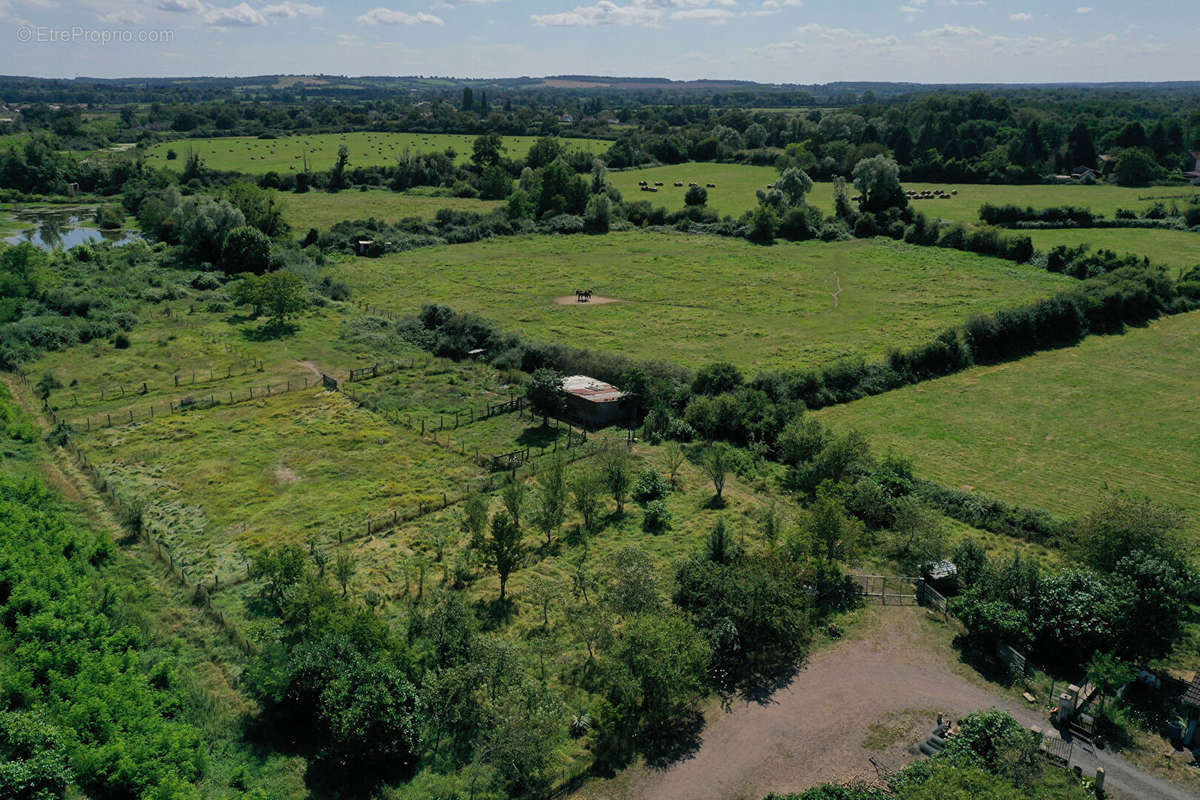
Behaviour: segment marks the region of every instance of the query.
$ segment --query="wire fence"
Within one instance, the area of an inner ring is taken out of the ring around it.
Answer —
[[[96,387],[76,384],[69,387],[72,406],[78,407],[82,396],[84,406],[94,402],[103,402],[144,395],[154,392],[189,386],[213,384],[265,370],[262,360],[252,359],[247,361],[228,364],[221,367],[215,365],[177,372],[172,374],[170,383],[152,384],[148,381],[133,384],[109,383]]]
[[[120,427],[171,415],[202,410],[278,396],[321,386],[320,381],[304,377],[294,380],[288,380],[273,384],[269,383],[261,385],[191,396],[143,406],[126,408],[68,421],[77,430],[88,432],[97,429]]]

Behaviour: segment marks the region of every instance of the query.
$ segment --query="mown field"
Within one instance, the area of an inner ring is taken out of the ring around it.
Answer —
[[[926,341],[941,328],[959,323],[971,312],[996,310],[1042,297],[1070,284],[1071,280],[1029,267],[955,251],[913,247],[883,239],[834,243],[779,244],[767,248],[728,238],[630,232],[597,237],[518,237],[413,251],[377,259],[345,259],[329,269],[330,274],[351,284],[358,299],[401,314],[414,313],[426,302],[439,302],[484,316],[533,339],[674,361],[695,367],[718,360],[732,361],[752,372],[762,369],[815,366],[845,357],[879,358],[890,348]],[[587,288],[622,302],[576,304],[572,296],[576,288]],[[565,305],[554,300],[569,295]]]
[[[1190,516],[1189,530],[1200,536],[1200,436],[1195,379],[1200,372],[1200,312],[1163,319],[1120,336],[1091,337],[1077,347],[1038,354],[1016,362],[972,369],[963,373],[818,412],[820,418],[839,430],[858,429],[880,448],[889,447],[913,459],[920,472],[947,484],[970,488],[1067,517],[1088,510],[1105,489],[1131,490],[1183,508]]]
[[[732,164],[708,163],[687,163],[679,165],[610,172],[609,179],[627,202],[645,200],[656,206],[665,206],[670,212],[684,207],[684,198],[690,183],[695,182],[702,186],[715,182],[715,188],[708,188],[708,205],[722,215],[739,216],[757,205],[756,191],[774,182],[779,173],[774,168]],[[652,184],[661,181],[664,185],[655,192],[643,192],[637,183],[644,180]],[[675,187],[674,182],[682,182],[684,187]]]
[[[267,140],[250,137],[232,137],[177,140],[154,145],[145,152],[146,163],[157,168],[169,167],[181,171],[189,153],[196,153],[211,169],[258,174],[274,171],[282,174],[302,171],[305,155],[312,170],[327,170],[334,166],[340,145],[348,146],[350,167],[363,167],[393,165],[404,153],[439,152],[452,148],[459,163],[469,162],[475,136],[440,134],[351,132],[353,133],[300,135]],[[523,157],[538,137],[504,137],[505,153],[511,157]],[[603,140],[569,138],[561,140],[567,146],[599,154],[607,150],[611,143]],[[175,161],[167,160],[167,150],[174,150],[178,157]]]
[[[300,194],[276,192],[276,198],[282,207],[284,219],[291,226],[293,235],[302,236],[310,227],[323,231],[340,221],[372,218],[392,222],[409,217],[432,218],[442,208],[479,213],[487,213],[503,205],[502,201],[491,201],[467,198],[437,197],[427,194],[373,189],[366,191],[348,191],[336,193],[310,192]]]
[[[911,182],[903,185],[913,191],[933,190],[958,191],[949,199],[915,200],[913,206],[928,215],[966,223],[977,223],[979,208],[985,203],[996,205],[1013,204],[1038,208],[1067,205],[1086,207],[1111,218],[1119,208],[1142,210],[1159,200],[1169,206],[1173,203],[1183,204],[1197,195],[1197,190],[1186,187],[1122,187],[1108,184],[1084,185],[1042,185],[938,184]],[[772,167],[713,163],[687,163],[679,165],[611,172],[609,178],[627,200],[646,200],[674,211],[682,207],[689,182],[718,184],[715,189],[708,189],[710,206],[723,215],[739,216],[757,205],[756,191],[774,183],[780,173]],[[831,214],[833,206],[834,183],[817,182],[808,197],[809,203]],[[642,181],[665,183],[657,192],[642,192],[637,184]],[[685,183],[683,187],[673,186],[676,181]],[[857,193],[850,185],[851,194]]]

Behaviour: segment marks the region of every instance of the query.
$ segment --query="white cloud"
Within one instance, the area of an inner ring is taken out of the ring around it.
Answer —
[[[924,30],[918,33],[918,36],[925,38],[962,38],[983,36],[983,32],[975,26],[957,26],[947,24],[935,29]]]
[[[284,2],[264,7],[261,12],[268,18],[293,19],[300,17],[321,16],[324,12],[324,7],[304,3],[300,3],[284,0]]]
[[[265,25],[267,21],[263,14],[243,1],[239,5],[228,8],[215,8],[208,10],[205,14],[205,21],[214,26],[231,26],[249,27]]]
[[[1014,13],[1009,15],[1009,20],[1015,22],[1029,22],[1033,20],[1033,15],[1025,12],[1021,12],[1019,13]]]
[[[121,9],[98,15],[98,18],[102,23],[112,25],[133,25],[141,23],[144,19],[143,15],[135,9]]]
[[[632,5],[620,6],[610,0],[602,0],[594,6],[580,6],[568,12],[538,15],[531,15],[535,25],[549,27],[590,27],[602,25],[635,26],[658,27],[661,23],[662,11],[644,2],[636,2]]]
[[[620,5],[612,0],[602,0],[591,6],[579,6],[568,12],[531,15],[536,26],[592,27],[601,25],[660,27],[667,9],[675,9],[669,17],[675,20],[703,20],[719,22],[737,15],[733,12],[720,10],[737,7],[736,0],[633,0],[627,5]]]
[[[671,18],[675,20],[692,20],[707,21],[715,23],[719,23],[724,22],[736,16],[735,13],[727,9],[711,8],[694,8],[679,10],[672,13]]]
[[[383,24],[388,25],[417,25],[422,24],[443,25],[444,21],[438,17],[421,11],[415,14],[409,14],[405,12],[379,7],[358,16],[357,20],[360,24],[373,25]]]
[[[198,0],[156,0],[154,7],[162,11],[177,13],[198,13],[203,11],[203,4]]]
[[[974,6],[982,6],[986,5],[986,0],[950,0],[950,5],[955,7]]]
[[[1076,8],[1076,14],[1090,14],[1094,9],[1093,7],[1085,6],[1081,6]]]
[[[780,11],[787,7],[794,7],[798,8],[804,6],[804,0],[764,0],[761,8],[761,12],[772,13]]]

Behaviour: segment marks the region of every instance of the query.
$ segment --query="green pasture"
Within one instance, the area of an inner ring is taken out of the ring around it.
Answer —
[[[1198,194],[1192,187],[1123,187],[1107,184],[1089,186],[1076,184],[1050,185],[937,184],[912,182],[903,184],[906,190],[957,191],[948,199],[913,200],[913,207],[932,217],[966,223],[979,223],[979,207],[987,202],[996,205],[1010,204],[1040,208],[1055,206],[1079,206],[1113,218],[1119,208],[1143,210],[1157,201],[1182,205]],[[689,183],[715,183],[717,187],[708,189],[708,205],[723,215],[739,216],[757,205],[756,191],[776,182],[779,174],[774,167],[700,162],[691,162],[678,165],[609,172],[609,178],[626,200],[647,200],[656,206],[661,205],[672,211],[682,208]],[[817,182],[808,197],[809,203],[827,213],[833,213],[834,182]],[[663,181],[657,192],[643,192],[638,185],[643,180],[652,185]],[[851,182],[848,188],[851,195],[858,194]],[[683,182],[683,187],[674,187],[675,182]]]
[[[1094,249],[1108,248],[1120,254],[1130,253],[1151,258],[1153,262],[1184,270],[1200,265],[1200,235],[1189,231],[1117,228],[1113,229],[1060,229],[1027,231],[1038,250],[1046,251],[1059,244],[1074,246],[1085,244]]]
[[[219,312],[191,311],[188,302],[177,302],[168,318],[160,305],[127,333],[129,347],[120,349],[104,338],[64,350],[49,352],[24,368],[35,379],[49,372],[64,386],[53,393],[50,400],[61,416],[73,420],[133,407],[138,415],[152,404],[159,406],[189,395],[198,397],[237,391],[240,395],[249,388],[317,380],[322,371],[343,378],[347,370],[378,357],[368,349],[351,346],[339,339],[342,325],[356,313],[335,305],[301,314],[285,331],[274,331],[235,310]]]
[[[198,576],[216,574],[229,581],[244,573],[241,554],[278,543],[304,544],[312,538],[329,545],[341,535],[361,533],[368,514],[379,516],[393,511],[411,512],[422,502],[440,502],[443,493],[462,493],[464,485],[482,472],[467,460],[361,408],[340,393],[312,390],[158,418],[148,423],[99,431],[83,440],[82,448],[122,495],[147,504],[146,523],[167,541],[184,566]]]
[[[391,222],[410,217],[433,218],[439,210],[446,208],[458,211],[487,213],[503,205],[502,201],[489,201],[469,198],[441,197],[407,192],[403,193],[387,190],[374,189],[366,191],[345,191],[336,193],[310,192],[300,194],[276,192],[275,196],[282,209],[283,216],[296,236],[301,236],[309,229],[327,230],[337,222],[371,218]]]
[[[693,162],[678,165],[610,172],[608,177],[626,202],[646,200],[656,207],[662,206],[673,212],[684,207],[684,198],[690,183],[694,182],[704,186],[709,183],[717,184],[714,188],[707,188],[709,206],[724,216],[738,217],[757,206],[756,192],[776,180],[778,173],[774,168],[733,164]],[[652,186],[658,181],[664,184],[654,192],[642,191],[638,182],[645,180]],[[682,182],[682,187],[673,186],[677,182]]]
[[[838,430],[859,429],[879,448],[890,447],[913,459],[920,473],[949,485],[981,491],[1015,503],[1044,508],[1061,518],[1086,512],[1106,489],[1133,491],[1180,507],[1190,515],[1189,530],[1200,535],[1200,428],[1197,424],[1196,375],[1200,373],[1200,312],[1166,318],[1118,336],[1090,337],[1077,347],[1041,353],[1016,362],[984,367],[818,412],[820,418]]]
[[[334,166],[340,145],[345,144],[349,151],[350,168],[393,165],[406,153],[443,152],[452,147],[459,163],[468,163],[476,136],[443,134],[352,132],[346,133],[299,135],[270,139],[251,137],[230,137],[178,140],[152,145],[145,154],[147,164],[159,168],[168,167],[181,171],[189,153],[196,153],[211,169],[257,174],[273,171],[283,174],[303,171],[305,156],[312,171],[328,170]],[[507,136],[503,140],[507,156],[523,157],[538,138],[528,136]],[[567,138],[561,141],[567,146],[599,154],[607,150],[611,143],[604,140]],[[167,159],[167,150],[174,150],[178,157],[174,162]]]
[[[1154,198],[1174,198],[1161,200],[1169,207],[1173,202],[1183,205],[1187,199],[1196,195],[1197,190],[1186,187],[1122,187],[1109,184],[1085,185],[1014,185],[906,183],[903,188],[914,191],[957,191],[950,199],[920,199],[911,201],[912,207],[931,217],[972,224],[979,223],[979,209],[983,204],[1031,206],[1037,208],[1056,206],[1074,206],[1087,208],[1111,218],[1119,208],[1143,210],[1155,202]],[[816,183],[809,197],[810,203],[829,213],[833,208],[833,184],[829,182]],[[851,184],[848,188],[851,196],[858,193]]]
[[[423,303],[438,302],[481,315],[532,339],[682,363],[695,368],[716,360],[733,361],[751,372],[767,369],[817,366],[848,357],[881,358],[889,348],[925,342],[941,328],[962,322],[970,313],[996,310],[1043,297],[1072,284],[1072,280],[1024,265],[954,251],[914,247],[884,239],[758,246],[739,239],[629,231],[600,237],[523,236],[412,251],[381,258],[341,260],[327,272],[353,286],[356,298],[400,314],[416,313]],[[621,302],[576,304],[573,294],[580,287]]]

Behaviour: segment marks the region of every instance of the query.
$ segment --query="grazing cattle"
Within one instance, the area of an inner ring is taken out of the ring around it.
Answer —
[[[956,196],[958,193],[959,192],[955,189],[953,190],[951,190],[951,195]]]
[[[676,187],[682,187],[684,184],[681,182],[675,182],[674,185]]]
[[[657,187],[661,187],[664,185],[663,182],[655,182],[654,186],[655,185]]]
[[[698,185],[699,184],[692,182],[694,183],[689,183],[689,187],[692,188],[696,188]]]
[[[714,183],[708,183],[707,186],[707,188],[716,188],[716,184]]]

